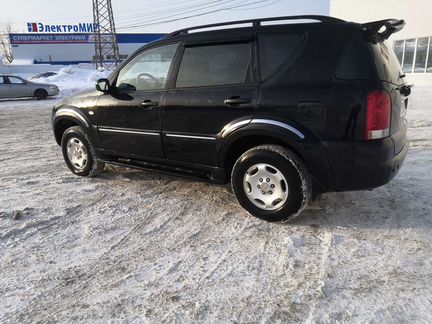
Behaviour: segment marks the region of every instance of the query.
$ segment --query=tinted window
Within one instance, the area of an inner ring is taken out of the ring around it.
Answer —
[[[162,46],[142,52],[129,62],[120,72],[117,79],[117,87],[121,90],[133,91],[136,90],[151,90],[164,89],[168,73],[177,45],[178,44],[171,44],[173,45]]]
[[[10,83],[13,84],[25,84],[21,79],[14,77],[8,77]]]
[[[239,84],[250,81],[250,68],[251,52],[249,43],[243,43],[239,44],[231,44],[191,47],[186,47],[182,58],[177,78],[176,87],[189,87],[218,85]]]
[[[287,64],[297,51],[304,39],[304,35],[292,34],[263,34],[259,36],[259,52],[260,56],[261,78],[266,79],[276,72],[282,65]]]
[[[335,73],[336,77],[340,79],[350,80],[361,79],[372,79],[376,76],[375,69],[369,49],[368,43],[365,42],[364,37],[362,33],[354,33],[347,43],[343,52],[338,62]]]

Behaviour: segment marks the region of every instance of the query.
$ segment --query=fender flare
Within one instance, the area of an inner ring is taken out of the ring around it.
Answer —
[[[53,129],[55,129],[55,125],[61,120],[66,119],[73,121],[82,126],[86,128],[90,128],[91,124],[90,120],[78,109],[74,107],[65,106],[53,111],[52,122]]]
[[[272,138],[276,141],[281,142],[296,153],[303,159],[312,175],[317,178],[322,190],[326,190],[330,182],[330,170],[325,151],[316,135],[294,122],[279,119],[269,118],[263,118],[254,118],[251,122],[233,130],[225,139],[221,144],[218,155],[218,167],[225,167],[228,156],[229,149],[238,141],[249,137],[264,136],[268,138]]]
[[[231,131],[226,131],[222,134],[221,139],[218,156],[218,165],[224,165],[227,152],[232,144],[241,139],[250,136],[262,136],[271,137],[287,144],[295,142],[304,142],[317,141],[316,136],[302,126],[290,121],[278,119],[270,117],[259,117],[251,119],[239,121],[227,129]]]
[[[62,121],[67,120],[72,122],[86,129],[86,131],[96,147],[100,146],[99,138],[97,132],[97,127],[91,123],[87,116],[83,112],[77,108],[68,106],[65,106],[53,111],[52,116],[52,126],[54,135],[56,140],[59,145],[61,141],[61,137],[56,131],[57,125]]]

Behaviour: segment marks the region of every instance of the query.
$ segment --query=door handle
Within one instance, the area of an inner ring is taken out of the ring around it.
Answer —
[[[232,97],[224,100],[224,104],[227,105],[237,105],[251,103],[252,100],[250,98]]]
[[[149,100],[144,100],[141,104],[141,106],[150,110],[151,109],[156,106],[158,106],[158,102],[156,102]]]

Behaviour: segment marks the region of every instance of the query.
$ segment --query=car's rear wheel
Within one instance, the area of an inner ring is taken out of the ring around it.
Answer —
[[[291,219],[300,214],[310,199],[312,186],[310,174],[302,160],[292,151],[284,147],[276,145],[263,145],[251,149],[241,155],[233,167],[231,180],[233,190],[241,206],[254,216],[271,222],[278,221],[286,221]]]
[[[75,174],[81,176],[93,176],[103,169],[104,163],[99,161],[95,150],[89,138],[82,127],[78,126],[67,128],[62,137],[61,144],[63,156],[68,167]]]
[[[48,96],[48,92],[44,89],[38,89],[36,90],[35,91],[34,95],[38,100],[42,100],[47,98]]]

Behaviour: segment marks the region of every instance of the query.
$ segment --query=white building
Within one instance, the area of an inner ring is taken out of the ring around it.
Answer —
[[[432,83],[432,0],[331,0],[330,5],[330,15],[339,18],[349,21],[358,22],[366,22],[390,18],[405,19],[406,25],[403,30],[392,35],[389,40],[393,47],[407,77],[409,81],[417,84],[428,83]]]

